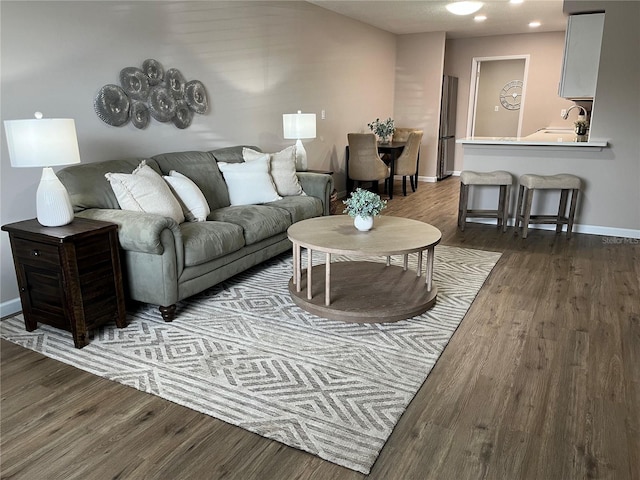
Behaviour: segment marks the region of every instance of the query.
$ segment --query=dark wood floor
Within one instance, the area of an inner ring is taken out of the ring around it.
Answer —
[[[418,192],[392,199],[385,214],[405,216],[432,223],[443,231],[443,244],[504,252],[501,258],[447,348],[390,437],[368,477],[163,400],[102,379],[3,341],[1,345],[1,426],[2,478],[23,479],[363,479],[542,479],[640,479],[640,243],[636,240],[575,234],[571,241],[550,231],[532,230],[525,241],[513,235],[513,228],[503,235],[492,225],[469,224],[463,234],[456,229],[458,179],[451,178],[436,184],[421,184]]]

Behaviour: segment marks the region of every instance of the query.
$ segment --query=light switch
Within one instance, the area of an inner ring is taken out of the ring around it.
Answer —
[[[498,112],[499,110],[499,106],[495,106],[494,109],[495,112]]]

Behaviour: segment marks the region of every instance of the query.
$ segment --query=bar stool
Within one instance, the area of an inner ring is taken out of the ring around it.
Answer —
[[[460,175],[460,196],[458,214],[458,225],[461,231],[464,231],[467,217],[497,218],[498,227],[502,226],[502,231],[505,232],[507,227],[510,191],[513,180],[512,176],[509,172],[503,171],[482,172],[468,171],[462,171]],[[499,200],[497,210],[477,210],[468,209],[469,185],[497,186],[500,186]]]
[[[575,175],[567,174],[561,174],[545,176],[530,174],[524,174],[518,179],[520,183],[516,215],[516,228],[520,228],[522,222],[522,238],[527,238],[529,224],[556,224],[556,232],[562,232],[562,225],[567,224],[567,238],[571,237],[578,195],[581,188],[581,179]],[[557,215],[531,215],[531,206],[535,189],[561,189],[559,207]],[[565,216],[569,192],[571,192],[571,198],[568,216]]]

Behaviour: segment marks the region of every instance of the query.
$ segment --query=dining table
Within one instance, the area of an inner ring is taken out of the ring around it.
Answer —
[[[395,173],[396,161],[404,149],[406,142],[392,142],[394,141],[386,143],[378,143],[377,149],[379,154],[385,154],[382,159],[390,168],[390,177],[391,181],[389,182],[388,191],[389,200],[393,198],[393,181]],[[349,194],[353,189],[353,180],[350,179],[349,174],[349,147],[347,144],[345,158],[347,183],[346,187]],[[416,168],[416,179],[417,177],[417,166]]]

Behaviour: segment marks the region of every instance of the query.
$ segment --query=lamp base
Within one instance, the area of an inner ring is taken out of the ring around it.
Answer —
[[[54,172],[51,167],[44,167],[37,191],[37,220],[41,225],[50,227],[66,225],[72,221],[74,217],[73,208],[67,191]]]
[[[307,158],[307,154],[302,142],[299,138],[295,143],[296,149],[296,171],[305,171],[308,169]]]

